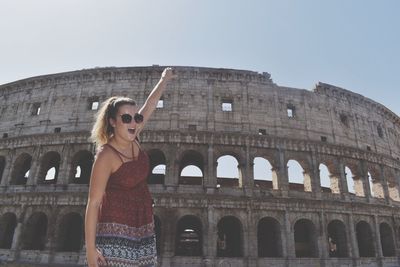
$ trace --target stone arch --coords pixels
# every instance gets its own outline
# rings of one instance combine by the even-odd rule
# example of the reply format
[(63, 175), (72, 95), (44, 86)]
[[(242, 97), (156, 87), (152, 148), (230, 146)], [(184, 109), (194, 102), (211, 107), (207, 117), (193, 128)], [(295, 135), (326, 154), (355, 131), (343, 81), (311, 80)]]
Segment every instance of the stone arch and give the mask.
[(351, 170), (348, 166), (344, 166), (345, 175), (346, 179), (346, 183), (347, 185), (348, 191), (350, 194), (354, 194), (356, 193), (355, 188), (355, 184), (353, 179), (353, 175)]
[(179, 184), (198, 185), (202, 185), (204, 177), (204, 160), (202, 154), (194, 150), (188, 150), (183, 153), (180, 159), (179, 164), (180, 162), (179, 171)]
[(384, 177), (386, 177), (389, 196), (392, 200), (396, 201), (400, 201), (400, 190), (399, 192), (400, 187), (398, 186), (400, 186), (395, 177), (396, 177), (395, 173), (393, 170), (386, 168), (384, 170)]
[(346, 232), (345, 225), (342, 221), (338, 220), (332, 220), (328, 225), (327, 229), (328, 233), (328, 242), (329, 256), (332, 257), (348, 257), (348, 250)]
[(324, 192), (327, 192), (332, 193), (331, 186), (331, 180), (330, 182), (331, 173), (328, 168), (324, 163), (320, 163), (319, 166), (319, 173), (321, 190)]
[(384, 195), (383, 186), (381, 182), (381, 176), (380, 174), (379, 167), (371, 165), (369, 165), (367, 174), (369, 183), (370, 185), (370, 192), (372, 197), (379, 198), (384, 198)]
[(273, 189), (278, 189), (277, 178), (273, 179), (276, 177), (276, 171), (275, 169), (267, 158), (263, 157), (255, 157), (253, 160), (254, 185), (255, 187), (262, 188)]
[(74, 155), (72, 159), (70, 175), (69, 182), (75, 184), (89, 184), (92, 166), (93, 164), (94, 158), (92, 153), (86, 150), (81, 150)]
[(147, 153), (149, 157), (150, 165), (150, 170), (148, 178), (147, 177), (148, 184), (164, 184), (165, 180), (166, 170), (166, 158), (164, 154), (161, 150), (157, 149), (152, 149), (147, 152)]
[(11, 175), (10, 185), (25, 185), (27, 182), (32, 162), (32, 157), (30, 154), (26, 153), (21, 153), (17, 158), (14, 163), (13, 168)]
[[(353, 183), (353, 188), (349, 188), (350, 193), (354, 192), (355, 195), (361, 197), (365, 197), (364, 184), (364, 178), (361, 171), (359, 161), (347, 158), (345, 159), (344, 160), (346, 173), (346, 177), (348, 186), (352, 185)], [(350, 175), (348, 172), (350, 169), (351, 173)], [(351, 179), (352, 180), (349, 179), (351, 174)]]
[(49, 151), (51, 152), (48, 152), (42, 157), (41, 162), (40, 169), (38, 175), (38, 183), (41, 184), (41, 183), (52, 184), (56, 183), (58, 177), (60, 162), (61, 162), (61, 158), (59, 153), (54, 151)]
[(286, 165), (288, 170), (288, 174), (289, 188), (290, 190), (311, 192), (310, 191), (312, 190), (311, 183), (311, 178), (303, 166), (299, 161), (293, 159), (289, 159)]
[(356, 233), (358, 245), (359, 252), (359, 256), (362, 257), (375, 257), (374, 239), (373, 239), (371, 227), (370, 227), (369, 223), (368, 223), (364, 221), (361, 221), (356, 224)]
[[(338, 168), (339, 164), (339, 160), (338, 159), (331, 156), (326, 155), (322, 155), (321, 157), (320, 166), (320, 177), (321, 189), (323, 190), (329, 186), (329, 190), (325, 190), (335, 194), (340, 194), (341, 192), (341, 172), (344, 172)], [(322, 164), (327, 168), (322, 171), (321, 168), (321, 164)]]
[(11, 212), (6, 212), (0, 219), (0, 249), (11, 249), (15, 230), (17, 225), (17, 218), (15, 214)]
[(380, 232), (380, 236), (381, 240), (380, 239), (382, 249), (382, 253), (383, 257), (392, 257), (396, 256), (395, 247), (394, 237), (392, 229), (387, 223), (383, 222), (384, 223), (381, 223), (379, 228)]
[(263, 217), (258, 223), (257, 231), (258, 249), (258, 257), (282, 257), (282, 249), (281, 230), (281, 226), (277, 220), (271, 217)]
[(202, 241), (203, 232), (201, 220), (197, 217), (192, 215), (186, 215), (179, 219), (177, 223), (176, 235), (175, 250), (175, 254), (178, 256), (202, 256), (203, 239)]
[(29, 217), (24, 226), (21, 241), (21, 246), (23, 250), (43, 250), (45, 249), (47, 234), (48, 219), (46, 214), (42, 212), (35, 212)]
[(243, 257), (243, 234), (242, 225), (239, 219), (233, 216), (225, 216), (218, 221), (217, 228), (217, 257)]
[(0, 185), (3, 178), (3, 173), (5, 169), (6, 161), (5, 157), (1, 156), (0, 157)]
[(318, 252), (317, 237), (316, 228), (314, 224), (311, 220), (305, 219), (298, 219), (294, 225), (294, 229), (295, 251), (296, 257), (318, 257)]
[(65, 252), (78, 252), (82, 249), (83, 241), (83, 220), (82, 216), (78, 213), (74, 212), (69, 213), (64, 215), (61, 220), (58, 227), (57, 236), (57, 246), (55, 250)]
[(232, 154), (222, 154), (217, 159), (217, 183), (222, 187), (242, 187), (242, 164), (240, 164), (238, 158)]
[(156, 238), (156, 245), (157, 255), (160, 255), (161, 253), (161, 247), (162, 229), (162, 225), (161, 221), (158, 216), (155, 215), (154, 218), (154, 226)]

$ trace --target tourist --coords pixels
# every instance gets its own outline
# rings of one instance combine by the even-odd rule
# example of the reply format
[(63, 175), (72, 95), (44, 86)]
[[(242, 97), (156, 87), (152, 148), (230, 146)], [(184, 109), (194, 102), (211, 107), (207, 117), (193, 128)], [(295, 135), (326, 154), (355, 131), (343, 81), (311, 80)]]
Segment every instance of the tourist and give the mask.
[(149, 171), (149, 158), (141, 147), (138, 136), (153, 112), (168, 82), (176, 76), (171, 68), (166, 68), (162, 73), (161, 78), (148, 97), (144, 104), (140, 109), (132, 99), (124, 97), (112, 97), (103, 102), (92, 130), (92, 140), (96, 143), (97, 151), (90, 180), (89, 192), (85, 220), (85, 236), (87, 263), (89, 267), (108, 266), (157, 266), (157, 258), (153, 216), (152, 201), (148, 188), (146, 179)]

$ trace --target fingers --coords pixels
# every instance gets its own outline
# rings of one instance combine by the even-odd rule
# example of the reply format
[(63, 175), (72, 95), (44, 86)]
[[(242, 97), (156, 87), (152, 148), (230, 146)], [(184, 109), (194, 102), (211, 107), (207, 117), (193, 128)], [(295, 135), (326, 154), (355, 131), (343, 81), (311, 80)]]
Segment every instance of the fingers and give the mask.
[(107, 265), (107, 262), (103, 255), (99, 254), (98, 260), (101, 265), (103, 266), (104, 264), (104, 266)]

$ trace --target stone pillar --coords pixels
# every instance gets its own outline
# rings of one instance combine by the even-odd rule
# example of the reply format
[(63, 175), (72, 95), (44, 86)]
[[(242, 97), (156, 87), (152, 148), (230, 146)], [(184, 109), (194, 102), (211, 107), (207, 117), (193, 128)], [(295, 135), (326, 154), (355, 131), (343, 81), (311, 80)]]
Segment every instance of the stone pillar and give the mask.
[(9, 153), (9, 156), (7, 157), (6, 158), (3, 172), (2, 174), (0, 186), (6, 186), (10, 184), (11, 178), (11, 174), (12, 168), (11, 164), (15, 155), (15, 153)]
[(207, 163), (206, 170), (207, 176), (206, 174), (204, 184), (207, 189), (207, 190), (212, 189), (211, 191), (213, 192), (213, 191), (216, 187), (217, 182), (216, 175), (216, 166), (214, 156), (214, 149), (212, 144), (209, 144), (207, 152)]
[(314, 151), (311, 154), (311, 165), (309, 170), (305, 170), (304, 177), (304, 186), (306, 190), (306, 188), (307, 172), (309, 176), (310, 174), (309, 180), (310, 178), (311, 191), (314, 198), (320, 199), (321, 197), (321, 190), (322, 192), (320, 177), (320, 173), (318, 161), (317, 157)]
[(381, 242), (380, 229), (378, 220), (378, 216), (377, 215), (373, 215), (374, 219), (373, 236), (376, 238), (372, 238), (375, 240), (374, 244), (376, 253), (375, 254), (378, 258), (382, 258), (383, 256), (383, 254)]
[(60, 164), (56, 183), (59, 185), (66, 185), (69, 183), (70, 167), (71, 169), (70, 158), (70, 149), (68, 148), (62, 150), (65, 151), (65, 155), (61, 155), (61, 160)]
[(20, 239), (21, 239), (22, 230), (23, 222), (20, 221), (19, 220), (15, 229), (13, 239), (11, 248), (12, 250), (16, 250), (19, 249), (19, 245), (21, 241)]
[(254, 183), (254, 178), (253, 163), (251, 160), (249, 143), (247, 139), (246, 141), (246, 145), (245, 162), (242, 166), (244, 166), (244, 169), (242, 173), (242, 180), (243, 186), (245, 193), (247, 196), (251, 196), (253, 191)]
[(368, 177), (368, 172), (366, 169), (365, 162), (363, 161), (361, 161), (361, 175), (360, 179), (361, 179), (363, 185), (364, 195), (368, 203), (369, 202), (370, 202), (372, 197), (371, 192), (371, 190)]
[(347, 179), (345, 171), (345, 167), (342, 159), (340, 157), (338, 160), (338, 174), (337, 179), (339, 179), (338, 184), (340, 191), (340, 192), (342, 199), (348, 200), (350, 199), (348, 187), (347, 183)]
[(350, 256), (353, 258), (353, 263), (357, 257), (358, 259), (359, 257), (359, 251), (357, 239), (356, 234), (356, 227), (355, 227), (353, 215), (350, 212), (349, 217), (349, 224), (347, 228), (346, 226), (346, 233), (348, 238), (350, 238), (350, 242), (349, 255)]
[(392, 202), (390, 197), (388, 185), (388, 181), (385, 174), (384, 167), (385, 166), (380, 165), (380, 179), (382, 187), (384, 198), (386, 202), (386, 203), (391, 204)]
[(172, 145), (169, 146), (169, 151), (166, 162), (166, 166), (165, 185), (169, 190), (172, 189), (176, 188), (178, 186), (179, 170), (179, 163), (176, 157), (177, 157), (177, 150), (176, 146)]
[[(285, 155), (283, 150), (279, 149), (278, 155), (279, 161), (279, 167), (275, 169), (275, 173), (276, 177), (273, 177), (273, 180), (277, 180), (277, 185), (280, 191), (281, 195), (281, 196), (286, 197), (288, 196), (289, 187), (288, 172), (288, 168), (286, 164), (285, 163)], [(274, 176), (274, 171), (273, 174)]]
[(319, 243), (318, 248), (319, 246), (319, 256), (322, 260), (326, 260), (330, 257), (329, 256), (328, 250), (329, 252), (328, 243), (327, 225), (325, 215), (326, 214), (322, 211), (321, 211), (320, 216), (320, 227), (323, 229), (320, 229), (320, 233), (321, 233), (320, 237), (318, 241)]
[(27, 185), (36, 185), (38, 184), (40, 168), (41, 162), (40, 163), (41, 157), (38, 149), (34, 154), (32, 158), (32, 162), (30, 170), (29, 175), (27, 182)]
[(284, 236), (286, 240), (285, 239), (286, 247), (286, 254), (284, 250), (284, 254), (285, 257), (290, 260), (291, 259), (296, 258), (295, 247), (294, 236), (294, 232), (293, 234), (291, 224), (290, 222), (289, 215), (287, 210), (285, 210), (284, 217), (284, 228), (285, 234)]

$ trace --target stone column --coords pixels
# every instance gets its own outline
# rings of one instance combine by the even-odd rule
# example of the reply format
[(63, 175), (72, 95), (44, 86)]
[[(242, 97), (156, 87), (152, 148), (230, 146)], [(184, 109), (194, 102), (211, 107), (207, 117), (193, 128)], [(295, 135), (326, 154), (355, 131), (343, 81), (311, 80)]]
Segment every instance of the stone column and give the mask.
[(216, 174), (216, 166), (214, 156), (214, 150), (213, 145), (212, 143), (208, 145), (207, 154), (207, 159), (206, 174), (207, 174), (205, 178), (204, 184), (207, 189), (212, 191), (212, 193), (215, 188), (217, 183)]
[(385, 174), (384, 167), (385, 166), (380, 165), (380, 177), (384, 198), (386, 202), (386, 203), (391, 204), (392, 202), (390, 197), (388, 185), (388, 181)]
[(0, 186), (6, 186), (10, 184), (11, 178), (11, 174), (12, 168), (11, 164), (15, 155), (15, 153), (9, 153), (9, 156), (7, 157), (6, 158), (3, 172), (2, 174)]
[[(275, 175), (277, 176), (272, 179), (277, 181), (277, 185), (280, 191), (281, 195), (281, 196), (286, 197), (288, 196), (289, 187), (288, 172), (288, 168), (286, 164), (285, 163), (285, 155), (283, 150), (279, 149), (278, 155), (279, 161), (279, 167), (275, 169)], [(274, 177), (274, 173), (273, 171), (273, 175)]]
[(165, 185), (167, 188), (167, 190), (173, 190), (178, 186), (179, 170), (179, 163), (177, 159), (176, 160), (177, 154), (177, 150), (176, 146), (172, 145), (169, 146), (169, 151), (166, 162), (166, 166)]
[(326, 222), (325, 213), (322, 211), (321, 210), (320, 217), (320, 227), (323, 229), (320, 229), (320, 233), (321, 233), (318, 243), (319, 241), (319, 257), (323, 259), (323, 260), (327, 260), (329, 257), (329, 255), (328, 250), (329, 252), (328, 244), (327, 239), (328, 241), (327, 226)]
[(353, 215), (350, 212), (349, 217), (349, 224), (347, 228), (346, 226), (346, 233), (348, 238), (350, 238), (350, 245), (351, 245), (349, 249), (350, 251), (349, 256), (353, 257), (353, 262), (354, 260), (354, 259), (359, 258), (359, 251), (357, 239), (356, 234), (356, 227), (355, 227)]
[(369, 183), (368, 172), (366, 169), (365, 162), (363, 161), (361, 161), (361, 176), (360, 178), (363, 184), (364, 195), (368, 203), (369, 202), (370, 202), (372, 197), (371, 192), (370, 184)]
[(316, 198), (319, 199), (321, 198), (321, 190), (322, 190), (321, 186), (320, 177), (320, 173), (317, 156), (316, 156), (315, 152), (311, 152), (311, 165), (309, 170), (305, 170), (304, 176), (304, 186), (306, 190), (306, 178), (307, 172), (310, 176), (310, 182), (312, 195)]
[(254, 172), (253, 168), (254, 164), (251, 160), (249, 143), (247, 139), (246, 141), (246, 145), (245, 162), (242, 166), (244, 166), (244, 172), (242, 172), (242, 177), (243, 187), (246, 195), (248, 196), (252, 196), (254, 184)]
[(382, 258), (383, 256), (383, 254), (381, 242), (380, 229), (378, 220), (378, 216), (376, 215), (374, 215), (374, 227), (373, 236), (375, 236), (375, 238), (372, 238), (375, 240), (374, 245), (376, 253), (375, 254), (378, 258)]
[(70, 150), (68, 147), (62, 151), (66, 151), (65, 154), (66, 155), (61, 155), (61, 160), (60, 164), (56, 183), (59, 185), (65, 185), (69, 184), (69, 182), (70, 176), (69, 178), (70, 172), (70, 167), (71, 169), (70, 162), (71, 161), (70, 154)]
[(296, 258), (295, 247), (294, 236), (294, 232), (293, 234), (291, 224), (290, 222), (289, 215), (287, 210), (285, 210), (284, 217), (284, 227), (285, 235), (284, 235), (286, 243), (286, 254), (284, 250), (283, 256), (284, 255), (290, 262), (290, 259)]
[(347, 179), (345, 171), (345, 167), (342, 159), (340, 157), (338, 160), (338, 175), (337, 179), (339, 179), (338, 184), (340, 192), (342, 199), (347, 200), (349, 200), (350, 199), (347, 182)]
[(37, 150), (36, 148), (33, 154), (31, 166), (27, 183), (27, 185), (36, 185), (38, 184), (40, 168), (41, 163), (40, 160), (41, 160), (40, 145)]
[(22, 229), (23, 223), (22, 221), (18, 221), (17, 225), (14, 231), (13, 239), (11, 248), (12, 250), (16, 250), (19, 249), (19, 245), (21, 241), (20, 238), (21, 240)]

